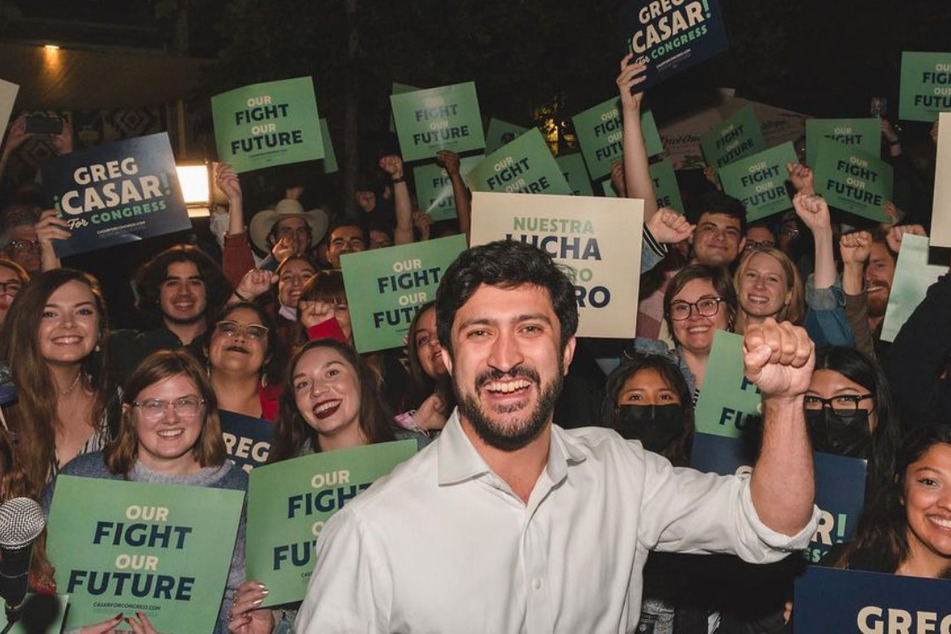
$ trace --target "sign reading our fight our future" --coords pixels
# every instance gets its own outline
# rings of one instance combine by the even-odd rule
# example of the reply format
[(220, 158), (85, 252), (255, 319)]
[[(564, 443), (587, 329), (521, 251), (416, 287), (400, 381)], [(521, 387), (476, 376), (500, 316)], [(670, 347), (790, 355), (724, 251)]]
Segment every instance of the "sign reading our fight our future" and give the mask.
[(358, 352), (363, 353), (392, 348), (402, 347), (410, 325), (420, 306), (435, 299), (435, 293), (444, 272), (466, 247), (465, 237), (461, 234), (449, 237), (342, 255), (341, 264), (350, 310), (354, 341)]
[(556, 160), (560, 168), (574, 195), (585, 196), (593, 196), (593, 190), (584, 159), (580, 153), (573, 153), (559, 156)]
[(250, 85), (211, 97), (218, 160), (229, 163), (237, 174), (262, 168), (324, 158), (324, 145), (312, 79), (308, 76), (291, 79)]
[(65, 628), (74, 629), (108, 620), (117, 613), (145, 613), (157, 631), (190, 634), (206, 634), (214, 629), (230, 568), (245, 492), (196, 486), (180, 486), (60, 475), (57, 479), (48, 522), (48, 555), (56, 570), (56, 590), (70, 596)]
[[(598, 180), (610, 173), (613, 162), (623, 160), (623, 127), (619, 98), (613, 98), (575, 115), (572, 119), (574, 128), (592, 179)], [(663, 153), (663, 147), (653, 115), (650, 111), (642, 111), (641, 116), (641, 127), (648, 156)]]
[(679, 186), (673, 164), (670, 160), (666, 158), (650, 164), (649, 170), (658, 207), (665, 207), (683, 212), (684, 208)]
[[(435, 221), (449, 219), (457, 217), (457, 211), (451, 179), (446, 170), (437, 163), (428, 163), (413, 168), (413, 177), (416, 194), (420, 209)], [(483, 155), (461, 157), (459, 164), (460, 175), (464, 178), (484, 157)]]
[(397, 465), (413, 456), (417, 450), (416, 440), (405, 440), (317, 453), (256, 468), (249, 476), (247, 527), (248, 544), (254, 546), (247, 549), (247, 578), (265, 584), (270, 592), (260, 607), (279, 605), (302, 600), (315, 564), (315, 544), (323, 526), (332, 516), (377, 479), (387, 474)]
[(936, 53), (926, 52), (906, 52), (902, 52), (900, 84), (899, 116), (901, 120), (931, 122), (938, 120), (938, 114), (943, 111), (951, 111), (951, 52)]
[(883, 210), (884, 202), (892, 199), (893, 181), (893, 169), (889, 164), (852, 146), (843, 145), (831, 139), (821, 139), (819, 145), (819, 151), (816, 163), (814, 179), (816, 193), (825, 197), (829, 205), (877, 222), (891, 222)]
[(807, 119), (805, 123), (806, 133), (806, 164), (815, 168), (820, 141), (827, 138), (845, 145), (853, 146), (862, 151), (874, 156), (880, 156), (881, 132), (881, 123), (877, 117), (851, 119)]
[(789, 209), (793, 206), (786, 187), (787, 172), (786, 165), (798, 161), (791, 141), (783, 144), (727, 164), (717, 172), (725, 193), (741, 201), (746, 209), (747, 220), (751, 222)]
[(512, 192), (523, 193), (569, 195), (573, 193), (542, 135), (537, 128), (532, 128), (527, 132), (486, 157), (470, 171), (466, 178), (470, 190), (474, 192)]
[(647, 78), (639, 87), (646, 91), (676, 74), (710, 58), (727, 48), (726, 31), (717, 0), (630, 0), (621, 6), (618, 17), (621, 38), (625, 52), (633, 52), (634, 60), (647, 62)]
[(714, 126), (700, 137), (700, 144), (706, 163), (718, 170), (730, 163), (744, 157), (765, 150), (766, 146), (760, 126), (751, 103), (742, 108), (719, 124)]
[(471, 246), (506, 239), (527, 243), (544, 251), (563, 267), (574, 285), (579, 311), (578, 336), (632, 338), (635, 332), (643, 219), (643, 201), (639, 199), (619, 199), (473, 192)]
[(391, 105), (403, 160), (408, 162), (433, 158), (438, 151), (445, 150), (461, 153), (472, 150), (481, 150), (486, 146), (475, 83), (468, 82), (459, 84), (390, 95)]
[(53, 244), (58, 257), (63, 257), (189, 229), (191, 225), (177, 176), (174, 159), (167, 134), (160, 133), (112, 143), (63, 155), (44, 162), (41, 169), (44, 192), (62, 219), (66, 220), (72, 235), (68, 240), (55, 240)]
[[(951, 631), (951, 605), (947, 599), (951, 594), (951, 580), (811, 566), (795, 580), (792, 621), (794, 634), (945, 634)], [(880, 553), (872, 553), (873, 558)]]

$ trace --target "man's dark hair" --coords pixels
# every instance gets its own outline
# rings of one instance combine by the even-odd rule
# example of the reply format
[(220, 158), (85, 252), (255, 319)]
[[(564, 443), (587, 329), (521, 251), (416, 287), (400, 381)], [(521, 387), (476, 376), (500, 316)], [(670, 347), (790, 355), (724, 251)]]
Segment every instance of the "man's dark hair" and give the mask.
[(578, 328), (578, 310), (574, 287), (565, 273), (552, 259), (549, 255), (535, 247), (517, 241), (503, 240), (471, 248), (461, 254), (446, 270), (436, 292), (437, 333), (441, 344), (453, 355), (451, 333), (454, 319), (457, 312), (482, 284), (508, 289), (526, 285), (535, 285), (546, 289), (549, 293), (554, 311), (560, 322), (562, 351)]
[(192, 245), (176, 245), (161, 252), (139, 267), (135, 279), (135, 285), (138, 295), (136, 307), (154, 326), (162, 322), (160, 307), (160, 289), (167, 277), (169, 265), (179, 262), (189, 262), (194, 263), (205, 285), (206, 303), (205, 318), (216, 315), (227, 300), (233, 289), (224, 276), (220, 267), (202, 251)]
[(747, 228), (746, 209), (741, 201), (718, 190), (711, 190), (689, 201), (685, 206), (686, 216), (691, 223), (698, 224), (703, 213), (716, 214), (722, 214), (737, 218), (740, 224), (740, 236), (745, 236)]
[(329, 244), (332, 239), (333, 232), (342, 227), (357, 227), (361, 232), (365, 245), (369, 246), (369, 233), (365, 224), (352, 218), (343, 218), (333, 222), (329, 227), (326, 234), (328, 243)]

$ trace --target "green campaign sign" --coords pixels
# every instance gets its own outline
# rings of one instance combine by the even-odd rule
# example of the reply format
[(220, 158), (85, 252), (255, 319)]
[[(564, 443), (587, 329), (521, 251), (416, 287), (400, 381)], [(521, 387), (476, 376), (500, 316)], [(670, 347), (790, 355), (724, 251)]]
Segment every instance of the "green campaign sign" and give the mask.
[(851, 146), (846, 146), (830, 139), (822, 139), (819, 144), (819, 150), (814, 177), (816, 193), (824, 196), (830, 205), (878, 222), (891, 222), (882, 209), (884, 202), (892, 198), (893, 182), (893, 169), (888, 163)]
[(187, 634), (206, 634), (214, 629), (226, 584), (244, 498), (244, 491), (87, 478), (62, 475), (57, 478), (48, 523), (48, 555), (56, 570), (57, 589), (70, 597), (66, 628), (77, 628), (107, 620), (119, 612), (145, 612), (157, 631)]
[(902, 52), (900, 86), (899, 117), (904, 120), (930, 122), (937, 121), (939, 112), (951, 110), (951, 53), (907, 52)]
[(324, 158), (324, 149), (313, 83), (309, 76), (251, 85), (224, 93), (212, 97), (212, 110), (219, 161), (231, 163), (236, 174), (262, 168)]
[(730, 438), (740, 438), (746, 426), (760, 424), (761, 396), (759, 389), (744, 376), (743, 336), (719, 330), (715, 333), (703, 385), (700, 391), (695, 411), (696, 430), (703, 433)]
[[(437, 163), (428, 163), (414, 168), (413, 175), (417, 199), (420, 209), (437, 221), (458, 217), (457, 213), (451, 180), (446, 170)], [(460, 158), (460, 174), (463, 178), (484, 158), (482, 154)]]
[(328, 123), (326, 118), (321, 118), (320, 121), (321, 136), (324, 144), (323, 170), (325, 174), (330, 174), (338, 171), (339, 169), (329, 129)]
[(724, 166), (743, 157), (765, 150), (766, 146), (759, 123), (753, 110), (752, 104), (748, 104), (700, 137), (700, 144), (706, 163), (718, 170)]
[(574, 195), (589, 196), (593, 196), (593, 191), (591, 183), (582, 154), (574, 153), (557, 157), (557, 162)]
[(878, 117), (851, 119), (807, 119), (805, 123), (806, 131), (806, 163), (815, 168), (820, 140), (826, 138), (831, 139), (844, 145), (852, 146), (874, 156), (879, 156), (881, 139), (881, 125)]
[(468, 173), (466, 180), (471, 191), (490, 192), (537, 193), (563, 195), (571, 195), (572, 191), (550, 149), (537, 128), (533, 128), (507, 145), (486, 157)]
[(439, 150), (448, 150), (458, 153), (485, 148), (485, 141), (475, 84), (469, 82), (460, 84), (391, 95), (391, 104), (395, 123), (404, 162), (432, 159)]
[(612, 185), (610, 179), (606, 179), (600, 182), (600, 184), (604, 197), (613, 198), (617, 198), (618, 196), (614, 190)]
[[(391, 95), (401, 94), (421, 90), (421, 88), (396, 82), (393, 82), (391, 89)], [(396, 127), (394, 118), (391, 111), (389, 128), (390, 132), (396, 132)]]
[(792, 203), (786, 187), (787, 172), (786, 164), (798, 162), (795, 151), (791, 142), (786, 143), (738, 160), (720, 168), (718, 174), (725, 193), (741, 201), (746, 209), (748, 221), (753, 221), (792, 208)]
[(270, 592), (261, 607), (274, 606), (303, 600), (314, 564), (314, 548), (320, 531), (333, 514), (379, 478), (387, 474), (397, 465), (413, 456), (418, 448), (415, 439), (317, 453), (256, 468), (249, 475), (247, 526), (248, 543), (247, 556), (247, 578), (256, 580), (266, 585)]
[[(620, 98), (613, 98), (575, 115), (572, 119), (574, 128), (592, 179), (597, 180), (610, 174), (612, 164), (623, 159), (623, 124), (620, 112)], [(653, 115), (649, 110), (641, 114), (641, 124), (647, 150), (648, 156), (661, 153), (663, 148)]]
[(929, 264), (929, 237), (905, 234), (902, 238), (887, 306), (882, 326), (880, 340), (892, 342), (900, 330), (926, 296), (929, 287), (937, 281), (939, 277), (948, 273), (948, 266), (944, 264)]
[(345, 287), (349, 301), (353, 333), (356, 348), (360, 353), (402, 347), (410, 325), (420, 306), (434, 299), (436, 290), (445, 270), (467, 246), (465, 236), (457, 235), (450, 237), (343, 255), (341, 261)]
[[(649, 170), (654, 189), (658, 207), (667, 207), (681, 212), (685, 210), (673, 164), (670, 160), (665, 158), (650, 165)], [(608, 181), (605, 190), (611, 190), (610, 195), (615, 195)]]
[(512, 141), (526, 132), (529, 128), (509, 123), (495, 118), (491, 118), (486, 133), (485, 153), (491, 153)]

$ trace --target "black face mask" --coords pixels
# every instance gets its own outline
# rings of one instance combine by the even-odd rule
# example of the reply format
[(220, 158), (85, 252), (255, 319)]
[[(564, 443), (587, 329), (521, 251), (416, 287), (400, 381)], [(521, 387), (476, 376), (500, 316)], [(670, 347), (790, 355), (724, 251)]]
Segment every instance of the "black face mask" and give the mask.
[(835, 415), (830, 408), (825, 407), (820, 410), (806, 410), (805, 415), (807, 426), (814, 450), (821, 452), (856, 458), (868, 459), (871, 445), (868, 411), (859, 410), (847, 418), (841, 418)]
[(668, 405), (652, 405), (648, 406), (628, 405), (618, 406), (618, 432), (626, 439), (639, 440), (646, 450), (656, 453), (662, 452), (676, 438), (683, 432), (686, 424), (686, 411), (683, 405), (677, 404)]

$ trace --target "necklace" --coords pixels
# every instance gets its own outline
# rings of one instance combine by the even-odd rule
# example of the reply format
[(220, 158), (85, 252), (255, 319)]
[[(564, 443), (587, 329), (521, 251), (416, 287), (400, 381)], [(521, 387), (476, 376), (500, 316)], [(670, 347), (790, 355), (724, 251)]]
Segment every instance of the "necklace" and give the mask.
[(65, 390), (58, 393), (62, 397), (69, 395), (76, 387), (79, 383), (80, 379), (83, 373), (80, 371), (70, 386)]

